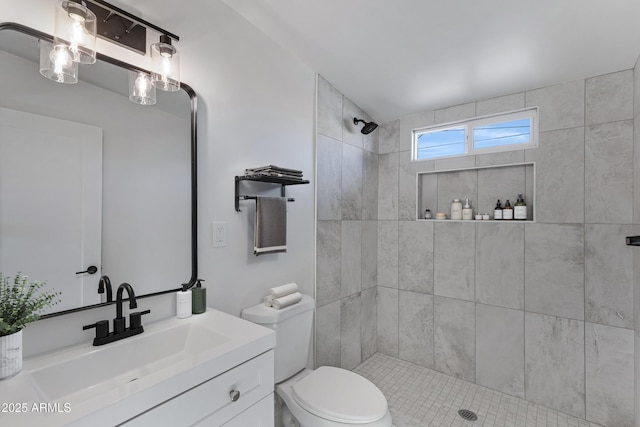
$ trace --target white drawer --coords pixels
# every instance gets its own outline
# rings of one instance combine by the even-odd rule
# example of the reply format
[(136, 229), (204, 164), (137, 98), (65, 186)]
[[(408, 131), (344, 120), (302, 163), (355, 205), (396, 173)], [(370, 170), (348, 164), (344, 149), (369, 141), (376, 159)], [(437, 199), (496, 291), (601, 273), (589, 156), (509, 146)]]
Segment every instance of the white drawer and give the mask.
[[(191, 426), (205, 420), (202, 425), (211, 426), (220, 426), (273, 392), (274, 386), (274, 370), (273, 349), (197, 386), (166, 402), (122, 424), (128, 427), (156, 425), (185, 426)], [(231, 398), (231, 393), (238, 391), (240, 397), (234, 402)]]
[[(225, 423), (223, 427), (274, 427), (274, 398), (272, 393), (236, 417)], [(204, 422), (202, 425), (198, 423), (198, 427), (206, 427), (209, 425)]]

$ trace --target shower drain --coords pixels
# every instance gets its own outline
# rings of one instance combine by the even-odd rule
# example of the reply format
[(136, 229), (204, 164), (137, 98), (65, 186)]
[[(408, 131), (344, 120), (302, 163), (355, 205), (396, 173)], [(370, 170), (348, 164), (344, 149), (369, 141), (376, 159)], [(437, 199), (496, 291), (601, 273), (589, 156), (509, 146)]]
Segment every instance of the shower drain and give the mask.
[(461, 409), (457, 412), (462, 418), (468, 421), (476, 421), (478, 418), (476, 414), (473, 411), (465, 409)]

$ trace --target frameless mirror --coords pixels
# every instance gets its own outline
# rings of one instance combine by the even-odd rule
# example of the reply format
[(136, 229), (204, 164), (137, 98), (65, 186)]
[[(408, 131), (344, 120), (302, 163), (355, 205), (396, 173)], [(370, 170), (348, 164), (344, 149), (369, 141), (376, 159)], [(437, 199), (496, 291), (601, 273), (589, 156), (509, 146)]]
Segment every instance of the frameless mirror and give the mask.
[(182, 283), (194, 283), (197, 275), (196, 216), (196, 99), (194, 91), (185, 84), (179, 92), (168, 93), (157, 90), (157, 102), (154, 106), (133, 104), (129, 99), (128, 72), (137, 68), (102, 55), (96, 64), (79, 67), (78, 84), (61, 84), (42, 77), (39, 71), (40, 40), (51, 40), (49, 36), (16, 24), (0, 24), (0, 272), (11, 277), (19, 272), (34, 280), (46, 281), (46, 288), (61, 292), (61, 301), (46, 315), (52, 315), (105, 303), (106, 293), (98, 294), (99, 278), (107, 275), (113, 287), (113, 298), (119, 283), (131, 283), (138, 297), (177, 290)]

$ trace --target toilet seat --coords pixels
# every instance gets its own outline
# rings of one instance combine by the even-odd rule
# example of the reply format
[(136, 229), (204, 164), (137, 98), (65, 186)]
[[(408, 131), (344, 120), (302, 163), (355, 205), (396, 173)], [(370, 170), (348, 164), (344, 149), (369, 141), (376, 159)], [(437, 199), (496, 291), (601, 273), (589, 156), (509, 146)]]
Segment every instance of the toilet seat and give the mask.
[(386, 398), (376, 386), (364, 377), (347, 370), (333, 367), (323, 366), (301, 379), (293, 385), (293, 398), (295, 402), (307, 411), (319, 417), (332, 421), (348, 424), (361, 424), (370, 423), (382, 419), (388, 411)]

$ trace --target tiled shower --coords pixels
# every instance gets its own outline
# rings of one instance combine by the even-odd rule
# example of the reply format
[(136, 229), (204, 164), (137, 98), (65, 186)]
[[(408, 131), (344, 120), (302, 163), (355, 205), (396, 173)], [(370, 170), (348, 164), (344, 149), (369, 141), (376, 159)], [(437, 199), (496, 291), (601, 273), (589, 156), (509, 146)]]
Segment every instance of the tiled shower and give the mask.
[[(317, 141), (317, 267), (316, 364), (354, 368), (378, 352), (602, 425), (619, 427), (634, 426), (634, 394), (633, 249), (625, 245), (624, 237), (634, 232), (634, 71), (623, 71), (412, 115), (382, 124), (376, 132), (363, 136), (350, 120), (355, 116), (368, 118), (364, 112), (323, 78), (318, 76)], [(440, 222), (417, 220), (417, 173), (511, 164), (535, 161), (535, 222), (520, 223)], [(410, 131), (414, 128), (529, 107), (539, 106), (539, 146), (535, 149), (410, 163)], [(474, 194), (474, 188), (456, 182), (458, 191)]]

